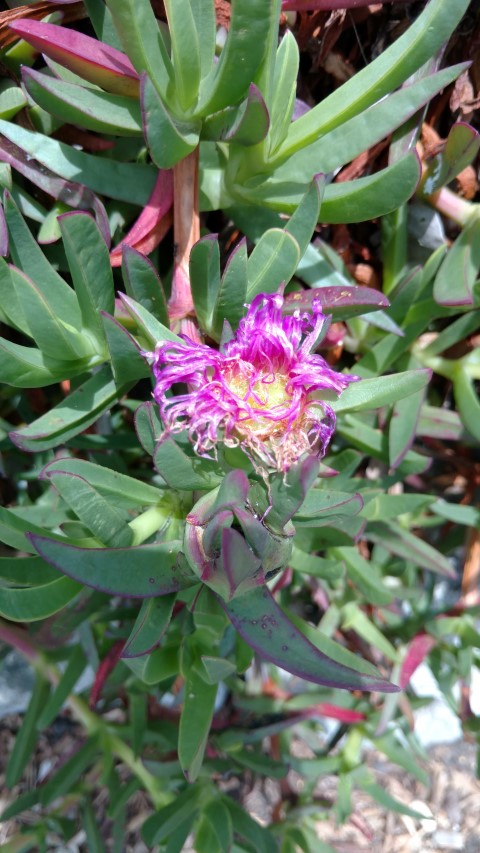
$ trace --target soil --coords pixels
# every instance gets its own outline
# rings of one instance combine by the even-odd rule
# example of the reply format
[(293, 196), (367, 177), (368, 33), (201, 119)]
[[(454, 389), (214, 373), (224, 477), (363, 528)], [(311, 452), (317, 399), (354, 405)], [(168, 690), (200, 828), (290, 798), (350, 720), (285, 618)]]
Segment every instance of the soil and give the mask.
[[(480, 831), (478, 819), (480, 798), (480, 784), (476, 777), (476, 750), (474, 744), (462, 740), (452, 744), (435, 746), (429, 752), (429, 762), (426, 768), (430, 778), (429, 786), (424, 786), (375, 751), (366, 752), (365, 763), (374, 771), (377, 782), (396, 799), (426, 816), (422, 821), (384, 810), (362, 791), (355, 791), (353, 795), (354, 813), (344, 825), (338, 826), (328, 812), (317, 825), (319, 841), (330, 844), (337, 853), (450, 853), (480, 853)], [(34, 786), (73, 749), (82, 733), (64, 714), (50, 729), (40, 735), (36, 751), (19, 785), (9, 792), (5, 787), (5, 765), (21, 720), (20, 715), (7, 715), (0, 723), (0, 810), (4, 809), (15, 797)], [(270, 821), (279, 797), (278, 782), (264, 780), (256, 785), (245, 798), (245, 806), (263, 826)], [(148, 849), (141, 840), (141, 826), (151, 810), (146, 796), (139, 793), (129, 801), (128, 832), (125, 836), (125, 853), (148, 853)], [(13, 819), (0, 824), (0, 848), (13, 834), (35, 822), (34, 812), (25, 811), (19, 820)], [(70, 853), (87, 853), (84, 831), (80, 829), (66, 848), (63, 842), (58, 847), (53, 834), (50, 849)], [(320, 798), (330, 801), (335, 799), (337, 780), (335, 776), (326, 776), (319, 781), (316, 792)], [(108, 805), (106, 792), (100, 788), (93, 804), (99, 823)], [(186, 844), (184, 853), (194, 853), (194, 848)]]

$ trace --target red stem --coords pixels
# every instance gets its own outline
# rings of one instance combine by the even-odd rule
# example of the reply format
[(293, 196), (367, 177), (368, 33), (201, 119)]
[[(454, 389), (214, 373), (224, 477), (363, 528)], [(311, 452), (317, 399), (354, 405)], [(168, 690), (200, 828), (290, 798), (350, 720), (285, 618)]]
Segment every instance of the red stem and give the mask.
[(172, 290), (169, 302), (169, 314), (172, 321), (181, 321), (194, 314), (194, 307), (191, 292), (189, 274), (189, 259), (191, 248), (200, 239), (200, 228), (198, 202), (198, 147), (173, 168), (174, 205), (174, 270), (172, 282)]

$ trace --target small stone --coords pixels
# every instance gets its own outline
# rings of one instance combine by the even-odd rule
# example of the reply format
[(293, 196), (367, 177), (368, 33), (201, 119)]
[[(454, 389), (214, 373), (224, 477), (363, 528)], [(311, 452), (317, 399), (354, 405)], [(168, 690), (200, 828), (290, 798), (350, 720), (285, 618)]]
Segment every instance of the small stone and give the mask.
[(462, 851), (465, 849), (464, 838), (461, 833), (444, 830), (437, 830), (432, 837), (432, 841), (439, 849), (448, 851), (448, 853), (454, 853), (454, 851)]

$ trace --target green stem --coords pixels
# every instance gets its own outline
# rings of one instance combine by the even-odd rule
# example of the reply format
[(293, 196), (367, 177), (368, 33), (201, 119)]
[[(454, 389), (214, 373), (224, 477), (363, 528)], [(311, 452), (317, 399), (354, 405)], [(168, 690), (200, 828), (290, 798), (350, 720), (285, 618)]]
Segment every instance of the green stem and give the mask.
[[(160, 789), (159, 780), (150, 773), (135, 755), (131, 747), (122, 741), (98, 715), (90, 709), (85, 701), (78, 696), (70, 694), (66, 702), (74, 717), (84, 728), (88, 736), (100, 734), (111, 747), (112, 751), (134, 774), (145, 788), (157, 808), (171, 801), (171, 797)], [(26, 631), (11, 625), (0, 618), (0, 639), (20, 652), (39, 673), (55, 687), (59, 683), (61, 675), (57, 668), (49, 663), (43, 654), (38, 651), (31, 641)]]
[(129, 522), (129, 526), (133, 532), (134, 536), (132, 545), (138, 545), (144, 542), (152, 535), (162, 528), (165, 529), (172, 517), (172, 506), (167, 506), (157, 505), (150, 508)]
[(406, 266), (407, 254), (407, 205), (403, 205), (396, 210), (382, 218), (382, 247), (383, 269), (383, 289), (385, 294), (390, 293), (399, 281)]

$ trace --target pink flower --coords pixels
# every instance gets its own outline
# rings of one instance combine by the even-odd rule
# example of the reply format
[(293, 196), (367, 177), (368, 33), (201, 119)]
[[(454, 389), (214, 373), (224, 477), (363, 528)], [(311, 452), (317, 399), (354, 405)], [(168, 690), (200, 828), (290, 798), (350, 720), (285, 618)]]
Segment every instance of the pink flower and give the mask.
[[(324, 358), (312, 352), (319, 340), (326, 319), (321, 310), (320, 297), (313, 301), (312, 313), (296, 311), (292, 316), (282, 316), (283, 296), (260, 294), (253, 300), (233, 337), (218, 350), (192, 341), (185, 335), (183, 344), (166, 341), (158, 344), (154, 353), (145, 354), (152, 363), (155, 380), (154, 397), (159, 406), (167, 435), (187, 430), (196, 453), (201, 456), (216, 458), (216, 445), (221, 442), (228, 447), (242, 447), (257, 469), (265, 472), (269, 470), (285, 471), (306, 452), (323, 457), (335, 428), (335, 414), (326, 400), (338, 395), (358, 377), (338, 373), (330, 368)], [(186, 392), (167, 397), (166, 393), (177, 383), (187, 385)]]

